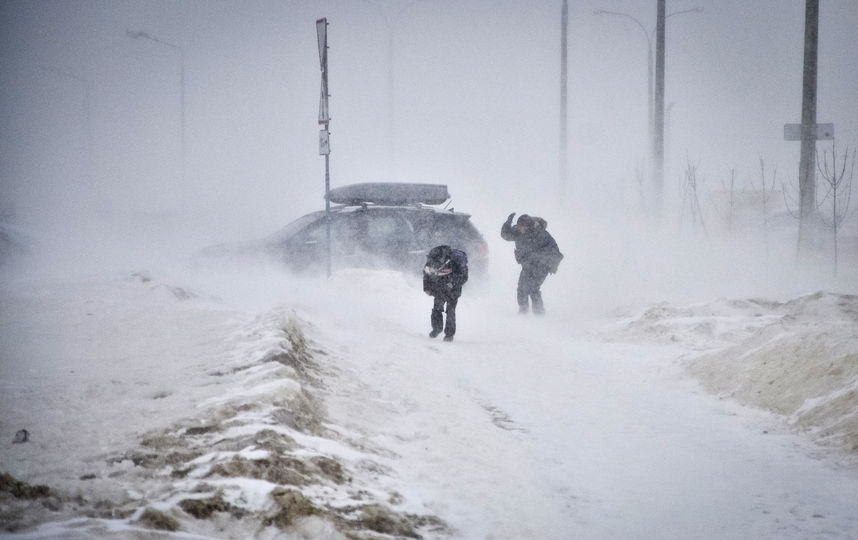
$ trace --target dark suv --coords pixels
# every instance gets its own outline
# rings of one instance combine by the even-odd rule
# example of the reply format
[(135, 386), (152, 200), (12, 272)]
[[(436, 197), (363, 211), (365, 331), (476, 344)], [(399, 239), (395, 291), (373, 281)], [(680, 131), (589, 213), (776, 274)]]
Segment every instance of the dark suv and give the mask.
[[(470, 220), (470, 214), (443, 209), (438, 206), (450, 198), (446, 185), (393, 183), (368, 183), (343, 186), (329, 191), (329, 201), (336, 204), (330, 208), (331, 260), (333, 269), (354, 268), (394, 269), (409, 272), (421, 272), (429, 249), (444, 244), (464, 251), (468, 254), (470, 272), (476, 277), (487, 272), (488, 250), (485, 240)], [(308, 214), (292, 222), (263, 241), (263, 250), (295, 272), (302, 273), (324, 272), (327, 265), (327, 241), (326, 212), (322, 210)]]

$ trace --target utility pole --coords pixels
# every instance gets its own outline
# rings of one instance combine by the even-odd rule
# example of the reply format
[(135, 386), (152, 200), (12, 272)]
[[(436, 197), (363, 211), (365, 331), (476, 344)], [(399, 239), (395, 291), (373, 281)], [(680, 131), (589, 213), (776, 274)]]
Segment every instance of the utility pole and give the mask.
[(657, 0), (656, 44), (655, 75), (655, 84), (653, 162), (654, 203), (655, 215), (661, 217), (663, 205), (664, 176), (664, 123), (665, 101), (665, 56), (666, 0)]
[(559, 190), (561, 205), (566, 197), (568, 172), (568, 146), (567, 141), (568, 109), (567, 86), (568, 77), (567, 72), (568, 42), (567, 38), (568, 26), (568, 0), (563, 0), (561, 11), (561, 63), (560, 70), (561, 76), (560, 99), (560, 128), (559, 155), (560, 167)]
[(388, 34), (387, 67), (387, 99), (388, 103), (387, 120), (387, 131), (389, 174), (395, 175), (397, 166), (396, 151), (396, 125), (395, 102), (395, 76), (394, 72), (395, 58), (395, 37), (396, 25), (407, 10), (424, 0), (408, 0), (388, 16), (388, 11), (379, 6), (373, 0), (361, 0), (367, 4), (373, 6), (383, 17)]
[(806, 0), (804, 44), (802, 104), (801, 127), (801, 148), (799, 170), (800, 221), (799, 226), (799, 248), (806, 242), (810, 219), (815, 210), (815, 153), (817, 130), (816, 119), (817, 71), (819, 0)]

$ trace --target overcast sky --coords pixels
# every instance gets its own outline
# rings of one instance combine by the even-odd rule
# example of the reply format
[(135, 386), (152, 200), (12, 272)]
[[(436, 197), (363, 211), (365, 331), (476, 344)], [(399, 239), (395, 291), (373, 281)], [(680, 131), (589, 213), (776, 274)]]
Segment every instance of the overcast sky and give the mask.
[[(501, 0), (199, 1), (31, 1), (0, 3), (0, 209), (5, 219), (43, 232), (85, 220), (131, 215), (181, 215), (221, 236), (236, 232), (264, 233), (323, 205), (324, 160), (318, 153), (319, 63), (314, 20), (328, 17), (332, 185), (383, 179), (448, 183), (458, 205), (485, 208), (489, 224), (513, 211), (559, 203), (557, 209), (583, 199), (605, 212), (622, 212), (636, 203), (636, 168), (646, 172), (647, 62), (645, 32), (630, 18), (594, 14), (595, 8), (623, 12), (654, 29), (656, 0), (572, 0), (569, 17), (569, 176), (565, 201), (558, 198), (560, 1)], [(760, 156), (788, 183), (797, 178), (799, 143), (783, 141), (783, 123), (800, 121), (804, 0), (667, 0), (668, 13), (700, 7), (703, 11), (668, 18), (666, 75), (667, 133), (666, 196), (675, 198), (683, 168), (690, 160), (710, 187), (719, 186), (735, 167), (740, 182), (757, 181)], [(820, 0), (818, 121), (834, 123), (839, 146), (858, 145), (858, 1)], [(127, 31), (141, 31), (158, 40), (128, 37)], [(184, 70), (184, 104), (181, 99), (181, 66)], [(181, 111), (185, 117), (183, 153)]]

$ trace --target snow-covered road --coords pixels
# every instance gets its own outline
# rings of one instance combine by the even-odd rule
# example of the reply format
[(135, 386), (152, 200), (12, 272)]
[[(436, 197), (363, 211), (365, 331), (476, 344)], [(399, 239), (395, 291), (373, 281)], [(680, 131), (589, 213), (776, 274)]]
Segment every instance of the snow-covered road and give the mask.
[[(858, 538), (858, 468), (789, 431), (783, 418), (707, 394), (682, 366), (688, 345), (661, 339), (628, 341), (607, 321), (583, 322), (549, 300), (545, 318), (517, 315), (510, 291), (467, 291), (459, 305), (459, 331), (453, 344), (428, 338), (430, 301), (413, 281), (397, 274), (353, 270), (310, 284), (277, 275), (196, 283), (194, 289), (139, 276), (68, 283), (21, 282), (6, 290), (2, 323), (6, 341), (0, 380), (9, 417), (2, 421), (3, 471), (21, 480), (64, 489), (66, 513), (44, 514), (30, 521), (70, 519), (79, 489), (82, 501), (114, 498), (107, 508), (117, 517), (49, 524), (26, 535), (35, 538), (86, 535), (130, 538), (143, 533), (138, 519), (144, 507), (158, 508), (181, 521), (182, 534), (216, 538), (281, 537), (284, 531), (262, 523), (274, 513), (272, 468), (321, 457), (341, 467), (347, 483), (319, 477), (302, 488), (318, 507), (336, 510), (378, 501), (414, 519), (424, 537), (477, 539), (658, 538)], [(264, 360), (288, 345), (282, 331), (294, 322), (308, 339), (323, 381), (312, 393), (323, 401), (322, 426), (307, 430), (287, 410), (302, 378), (281, 362)], [(211, 496), (235, 510), (208, 524), (177, 508), (181, 498)], [(294, 533), (315, 538), (343, 538), (333, 527), (316, 524)], [(13, 430), (29, 426), (35, 439), (25, 445), (11, 443)], [(437, 516), (446, 526), (435, 526), (420, 516)], [(701, 320), (685, 318), (690, 327), (706, 326)]]
[[(785, 430), (781, 419), (706, 394), (681, 370), (679, 347), (611, 344), (579, 332), (558, 318), (521, 317), (509, 306), (486, 297), (463, 298), (459, 311), (459, 335), (453, 345), (427, 338), (429, 301), (420, 314), (410, 304), (394, 301), (400, 289), (387, 298), (347, 298), (336, 333), (322, 332), (322, 342), (338, 343), (337, 360), (349, 366), (353, 391), (331, 401), (332, 416), (358, 425), (400, 456), (397, 489), (423, 500), (466, 538), (855, 538), (858, 531), (858, 473), (815, 455), (812, 445)], [(350, 318), (353, 309), (365, 315)]]

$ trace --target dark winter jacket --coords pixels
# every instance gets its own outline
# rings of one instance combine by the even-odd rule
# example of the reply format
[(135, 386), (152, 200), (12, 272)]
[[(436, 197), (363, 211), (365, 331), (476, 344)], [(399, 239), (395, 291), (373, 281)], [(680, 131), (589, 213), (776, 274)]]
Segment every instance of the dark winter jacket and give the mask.
[(423, 276), (423, 288), (426, 293), (433, 296), (441, 296), (447, 298), (458, 298), (461, 294), (463, 284), (468, 281), (468, 265), (458, 257), (454, 256), (453, 250), (447, 245), (434, 247), (428, 254)]
[[(515, 242), (515, 258), (518, 263), (524, 266), (535, 266), (546, 270), (551, 273), (556, 273), (563, 256), (559, 249), (555, 240), (546, 229), (547, 223), (543, 218), (531, 218), (523, 214), (519, 219), (519, 223), (513, 227), (511, 217), (502, 225), (501, 236), (504, 240)], [(519, 224), (523, 222), (527, 223), (527, 228), (523, 229)]]

